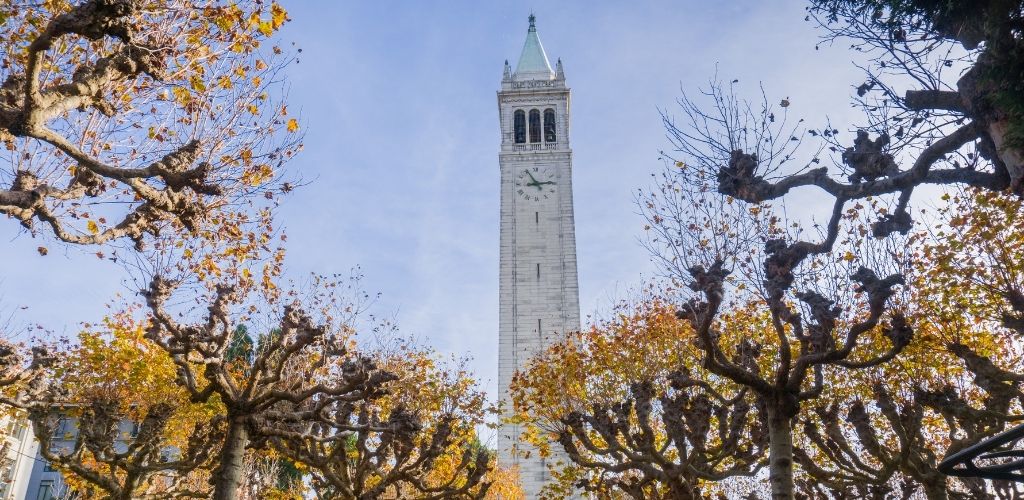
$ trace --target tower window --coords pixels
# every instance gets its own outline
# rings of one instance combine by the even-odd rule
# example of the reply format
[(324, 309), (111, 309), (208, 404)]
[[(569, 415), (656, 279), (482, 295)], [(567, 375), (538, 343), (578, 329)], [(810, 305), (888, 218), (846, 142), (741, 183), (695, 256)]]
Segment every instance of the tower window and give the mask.
[(526, 118), (524, 110), (518, 110), (514, 112), (514, 143), (526, 143)]
[(544, 138), (545, 142), (555, 142), (556, 136), (555, 114), (554, 110), (549, 108), (544, 111)]
[(539, 110), (534, 109), (529, 111), (529, 138), (531, 143), (538, 143), (541, 139), (541, 119)]
[(538, 262), (536, 265), (536, 273), (537, 279), (539, 282), (540, 278), (540, 265)]

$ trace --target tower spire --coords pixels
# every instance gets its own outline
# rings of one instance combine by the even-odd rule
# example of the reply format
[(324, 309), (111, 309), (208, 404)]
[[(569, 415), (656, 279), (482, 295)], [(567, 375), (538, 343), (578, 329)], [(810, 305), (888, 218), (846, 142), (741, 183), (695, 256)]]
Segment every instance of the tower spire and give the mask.
[(551, 80), (555, 78), (555, 74), (549, 62), (536, 30), (536, 16), (531, 13), (529, 17), (529, 26), (526, 39), (513, 77), (514, 80)]

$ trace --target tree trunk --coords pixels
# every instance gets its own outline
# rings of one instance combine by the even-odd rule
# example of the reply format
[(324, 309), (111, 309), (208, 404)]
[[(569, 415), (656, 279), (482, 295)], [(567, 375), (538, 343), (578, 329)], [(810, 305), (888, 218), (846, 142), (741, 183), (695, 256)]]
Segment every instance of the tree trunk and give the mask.
[(133, 474), (128, 474), (125, 478), (123, 485), (120, 491), (110, 495), (111, 500), (133, 500), (134, 495), (141, 485), (139, 480), (140, 478)]
[(793, 463), (793, 441), (790, 412), (777, 407), (778, 403), (767, 405), (769, 438), (769, 476), (771, 488), (771, 499), (776, 500), (792, 500), (794, 496)]
[(995, 149), (993, 161), (1004, 165), (1010, 178), (1010, 189), (1018, 194), (1024, 192), (1024, 152), (1019, 147), (1008, 143), (1008, 139), (1011, 132), (1011, 115), (1009, 111), (992, 103), (993, 97), (1000, 92), (1010, 92), (1004, 88), (1000, 88), (990, 79), (984, 76), (992, 64), (991, 58), (982, 53), (973, 68), (963, 75), (957, 82), (958, 91), (967, 107), (968, 115), (985, 129), (986, 135), (991, 139)]
[(693, 483), (689, 483), (685, 481), (674, 480), (669, 483), (669, 488), (670, 498), (681, 500), (696, 500), (699, 498)]
[(928, 500), (948, 500), (948, 495), (945, 481), (937, 482), (937, 480), (923, 483), (924, 494)]
[(220, 462), (211, 479), (214, 483), (213, 500), (233, 500), (237, 498), (242, 479), (243, 465), (245, 451), (249, 441), (248, 429), (244, 418), (240, 417), (233, 417), (228, 420), (229, 428), (220, 457)]

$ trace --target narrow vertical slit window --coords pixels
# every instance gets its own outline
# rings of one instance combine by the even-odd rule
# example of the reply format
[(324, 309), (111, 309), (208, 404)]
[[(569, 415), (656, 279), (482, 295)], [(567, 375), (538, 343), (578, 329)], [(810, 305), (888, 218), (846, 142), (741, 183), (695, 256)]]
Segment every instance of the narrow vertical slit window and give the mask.
[(529, 143), (539, 143), (541, 140), (541, 123), (540, 110), (534, 109), (529, 111)]
[(537, 330), (538, 334), (541, 334), (542, 330), (541, 323), (541, 319), (538, 319), (537, 322)]
[(549, 108), (544, 111), (544, 142), (556, 142), (556, 135), (555, 114), (554, 110)]
[(514, 142), (518, 144), (526, 142), (526, 113), (522, 110), (518, 110), (514, 112)]
[(539, 212), (535, 212), (535, 223), (538, 224), (539, 224)]
[(538, 262), (536, 265), (536, 271), (537, 279), (539, 282), (540, 278), (540, 265)]

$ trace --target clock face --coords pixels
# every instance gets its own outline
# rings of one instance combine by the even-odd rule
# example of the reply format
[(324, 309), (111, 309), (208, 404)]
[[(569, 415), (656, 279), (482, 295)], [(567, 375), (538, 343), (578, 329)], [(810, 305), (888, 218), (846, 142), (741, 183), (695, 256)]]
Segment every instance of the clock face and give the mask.
[(556, 188), (555, 175), (555, 170), (541, 167), (529, 167), (520, 171), (516, 177), (515, 182), (515, 190), (516, 194), (526, 200), (537, 202), (551, 198), (555, 193)]

